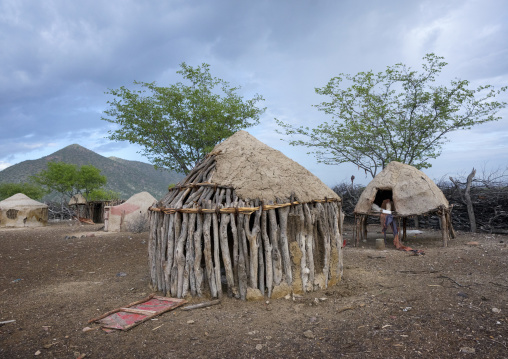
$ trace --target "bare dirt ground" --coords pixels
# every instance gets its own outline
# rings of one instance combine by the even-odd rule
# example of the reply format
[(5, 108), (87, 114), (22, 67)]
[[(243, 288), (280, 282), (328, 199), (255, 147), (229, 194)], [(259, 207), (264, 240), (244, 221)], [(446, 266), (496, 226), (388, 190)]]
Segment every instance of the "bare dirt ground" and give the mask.
[[(384, 250), (375, 250), (375, 239), (380, 236), (378, 227), (371, 227), (369, 239), (358, 248), (347, 246), (344, 253), (344, 277), (340, 284), (322, 291), (306, 294), (302, 298), (247, 302), (226, 298), (217, 306), (189, 311), (176, 309), (125, 332), (106, 333), (101, 330), (83, 331), (89, 319), (150, 295), (147, 259), (147, 234), (112, 234), (101, 232), (100, 225), (86, 226), (61, 223), (38, 229), (0, 229), (0, 322), (15, 320), (0, 326), (0, 358), (286, 358), (508, 358), (508, 236), (458, 233), (458, 238), (450, 241), (449, 248), (442, 248), (439, 231), (410, 237), (406, 244), (425, 251), (425, 256), (413, 256), (389, 246)], [(197, 298), (188, 300), (194, 304), (209, 299)]]

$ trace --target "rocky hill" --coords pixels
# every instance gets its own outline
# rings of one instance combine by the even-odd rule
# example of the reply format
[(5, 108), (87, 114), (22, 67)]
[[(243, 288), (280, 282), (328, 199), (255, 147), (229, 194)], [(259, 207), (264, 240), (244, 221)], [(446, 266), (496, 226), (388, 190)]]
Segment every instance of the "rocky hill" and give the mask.
[(115, 157), (104, 157), (77, 144), (73, 144), (66, 147), (49, 155), (36, 160), (27, 160), (9, 167), (0, 172), (0, 183), (11, 183), (28, 182), (30, 176), (32, 176), (45, 169), (49, 161), (62, 161), (80, 166), (85, 165), (92, 165), (101, 170), (101, 174), (107, 176), (107, 183), (105, 188), (120, 193), (122, 199), (127, 199), (134, 194), (142, 191), (146, 191), (152, 194), (155, 198), (159, 199), (166, 194), (169, 185), (176, 183), (184, 177), (183, 175), (173, 171), (161, 170), (157, 170), (151, 165), (143, 162), (126, 160)]

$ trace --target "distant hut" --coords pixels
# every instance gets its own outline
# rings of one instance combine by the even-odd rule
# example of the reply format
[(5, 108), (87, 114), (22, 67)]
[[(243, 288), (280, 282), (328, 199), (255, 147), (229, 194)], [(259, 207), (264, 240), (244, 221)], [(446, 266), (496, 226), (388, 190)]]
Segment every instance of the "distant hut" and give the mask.
[(122, 204), (114, 206), (105, 206), (104, 223), (105, 223), (104, 230), (111, 232), (126, 232), (124, 231), (138, 232), (148, 228), (148, 208), (157, 201), (149, 192), (141, 192), (134, 195)]
[(124, 202), (124, 200), (103, 200), (87, 201), (85, 197), (81, 194), (76, 194), (71, 198), (69, 202), (69, 206), (74, 210), (75, 214), (80, 220), (85, 219), (93, 221), (95, 223), (105, 223), (105, 218), (104, 220), (105, 215), (106, 207), (116, 206)]
[(189, 294), (200, 296), (206, 293), (220, 298), (225, 290), (229, 296), (245, 299), (268, 297), (276, 298), (292, 293), (308, 292), (335, 284), (342, 276), (342, 214), (340, 197), (307, 170), (281, 153), (262, 143), (245, 131), (239, 131), (216, 147), (150, 211), (149, 261), (153, 288), (180, 298)]
[(38, 202), (21, 193), (18, 193), (0, 202), (0, 227), (35, 227), (46, 226), (48, 221), (48, 207), (46, 204)]
[(441, 222), (443, 245), (447, 246), (449, 236), (455, 237), (451, 220), (451, 208), (444, 194), (430, 178), (419, 170), (412, 166), (394, 161), (388, 164), (367, 186), (362, 193), (354, 210), (356, 222), (355, 234), (356, 244), (362, 239), (366, 238), (366, 225), (368, 216), (379, 216), (385, 208), (382, 203), (389, 203), (394, 217), (403, 220), (403, 240), (405, 236), (407, 218), (417, 216), (433, 214), (439, 216)]

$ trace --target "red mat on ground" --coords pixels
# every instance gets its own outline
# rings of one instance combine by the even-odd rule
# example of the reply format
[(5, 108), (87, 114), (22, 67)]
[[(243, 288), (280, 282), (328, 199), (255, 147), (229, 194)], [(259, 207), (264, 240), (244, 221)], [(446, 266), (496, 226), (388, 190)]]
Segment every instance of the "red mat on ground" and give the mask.
[(106, 331), (111, 331), (112, 329), (123, 330), (127, 330), (143, 322), (186, 303), (184, 299), (171, 298), (156, 296), (152, 294), (152, 295), (142, 300), (130, 304), (124, 307), (113, 310), (89, 321), (89, 323), (96, 322)]

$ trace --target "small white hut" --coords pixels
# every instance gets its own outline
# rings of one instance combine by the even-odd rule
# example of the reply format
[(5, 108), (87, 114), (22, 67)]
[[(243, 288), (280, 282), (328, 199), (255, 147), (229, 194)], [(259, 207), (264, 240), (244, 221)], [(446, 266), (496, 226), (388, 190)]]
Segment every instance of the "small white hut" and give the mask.
[(106, 206), (104, 214), (104, 230), (112, 232), (123, 232), (127, 231), (136, 232), (142, 231), (143, 228), (148, 228), (148, 208), (157, 201), (149, 192), (141, 192), (132, 196), (125, 202), (116, 206)]
[(48, 221), (48, 207), (46, 204), (38, 202), (21, 193), (18, 193), (0, 202), (0, 227), (35, 227), (46, 226)]

